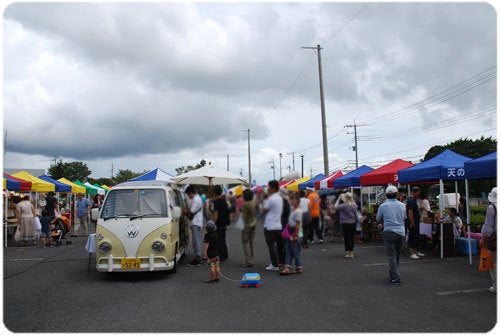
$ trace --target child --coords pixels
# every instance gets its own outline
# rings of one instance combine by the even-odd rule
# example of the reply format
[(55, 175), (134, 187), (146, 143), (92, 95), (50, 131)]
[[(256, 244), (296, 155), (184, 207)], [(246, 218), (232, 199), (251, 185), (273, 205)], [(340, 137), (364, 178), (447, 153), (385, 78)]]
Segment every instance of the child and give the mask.
[[(303, 236), (301, 227), (302, 217), (302, 212), (299, 207), (300, 201), (300, 196), (296, 193), (292, 193), (289, 197), (292, 208), (288, 223), (288, 229), (293, 230), (293, 232), (290, 231), (291, 238), (285, 240), (285, 265), (284, 269), (279, 274), (284, 275), (295, 273), (299, 274), (303, 273), (303, 266), (301, 258), (300, 249), (301, 242)], [(295, 266), (296, 270), (294, 273), (291, 269), (292, 259), (296, 260), (295, 261)]]
[(205, 227), (206, 231), (204, 238), (204, 242), (203, 253), (204, 257), (206, 257), (210, 272), (210, 279), (204, 282), (209, 283), (219, 282), (220, 278), (220, 263), (219, 252), (217, 243), (216, 230), (216, 226), (214, 222), (210, 220)]
[(456, 208), (452, 207), (448, 209), (448, 214), (449, 218), (454, 225), (453, 228), (455, 238), (456, 237), (460, 237), (462, 229), (463, 224)]
[[(57, 220), (52, 215), (51, 217), (51, 212), (47, 210), (43, 210), (42, 212), (42, 216), (40, 220), (41, 224), (41, 234), (42, 248), (46, 248), (46, 246), (52, 247), (52, 243), (51, 230), (50, 226)], [(46, 238), (48, 238), (48, 242), (46, 245)]]

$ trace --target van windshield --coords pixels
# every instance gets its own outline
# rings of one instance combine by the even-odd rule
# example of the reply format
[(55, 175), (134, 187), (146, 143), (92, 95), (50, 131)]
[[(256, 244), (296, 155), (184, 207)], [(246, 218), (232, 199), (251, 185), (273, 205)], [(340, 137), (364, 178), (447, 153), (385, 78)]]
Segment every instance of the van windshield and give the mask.
[(152, 216), (167, 216), (167, 210), (166, 195), (163, 189), (127, 189), (117, 190), (115, 189), (110, 191), (103, 206), (101, 213), (102, 213), (101, 217), (105, 219), (117, 217), (130, 217), (132, 218)]

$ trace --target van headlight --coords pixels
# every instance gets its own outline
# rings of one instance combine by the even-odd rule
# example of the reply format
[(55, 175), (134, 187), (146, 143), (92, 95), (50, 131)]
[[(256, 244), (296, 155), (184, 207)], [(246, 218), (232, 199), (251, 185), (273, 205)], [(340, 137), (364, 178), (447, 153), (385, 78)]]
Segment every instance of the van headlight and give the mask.
[(152, 245), (152, 250), (153, 250), (158, 253), (159, 253), (164, 250), (165, 246), (165, 244), (159, 241), (155, 241)]
[(111, 251), (112, 247), (110, 243), (108, 242), (104, 242), (100, 244), (99, 245), (99, 251), (104, 254), (109, 253)]

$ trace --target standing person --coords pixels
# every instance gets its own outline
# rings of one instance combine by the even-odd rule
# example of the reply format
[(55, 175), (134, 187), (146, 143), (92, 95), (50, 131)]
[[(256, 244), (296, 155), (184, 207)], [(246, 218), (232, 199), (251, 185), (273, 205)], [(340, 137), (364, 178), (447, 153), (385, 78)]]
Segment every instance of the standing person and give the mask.
[(310, 215), (311, 219), (310, 226), (309, 236), (311, 243), (314, 243), (314, 231), (318, 239), (316, 243), (323, 243), (323, 239), (320, 227), (320, 203), (321, 201), (319, 196), (315, 191), (314, 193), (314, 188), (308, 187), (306, 189), (308, 195), (307, 196), (310, 202), (309, 206)]
[(22, 199), (16, 206), (16, 213), (18, 224), (21, 234), (21, 239), (26, 247), (29, 241), (36, 245), (35, 234), (35, 221), (36, 211), (33, 205), (30, 201), (30, 195), (25, 195)]
[(219, 282), (220, 278), (220, 266), (219, 249), (217, 245), (217, 231), (215, 223), (211, 220), (207, 222), (206, 229), (206, 233), (203, 240), (203, 254), (207, 259), (207, 263), (209, 268), (210, 274), (210, 279), (206, 280), (205, 279), (205, 283), (210, 283)]
[(76, 209), (77, 215), (73, 233), (71, 236), (78, 237), (78, 233), (80, 225), (83, 225), (84, 229), (84, 236), (88, 236), (88, 214), (92, 208), (92, 204), (87, 198), (83, 197), (83, 193), (79, 193), (77, 196), (78, 199), (76, 203)]
[(228, 259), (228, 250), (226, 242), (226, 227), (230, 224), (230, 220), (228, 202), (222, 195), (223, 191), (221, 185), (215, 185), (213, 190), (215, 197), (211, 203), (212, 207), (212, 215), (211, 219), (216, 225), (217, 239), (217, 243), (219, 251), (220, 260), (224, 261)]
[(52, 247), (52, 241), (51, 230), (50, 225), (55, 223), (56, 219), (52, 213), (51, 212), (51, 211), (45, 209), (42, 213), (42, 216), (40, 220), (41, 224), (41, 236), (42, 248), (46, 248), (47, 246)]
[(389, 265), (389, 282), (395, 284), (401, 283), (401, 280), (399, 272), (399, 261), (405, 237), (405, 228), (404, 223), (406, 214), (405, 205), (396, 199), (398, 191), (395, 186), (388, 186), (385, 191), (387, 199), (384, 203), (379, 206), (377, 213), (376, 219), (379, 224), (383, 224), (383, 238)]
[(338, 199), (335, 205), (334, 204), (334, 208), (339, 214), (339, 218), (342, 229), (346, 254), (345, 257), (348, 258), (353, 258), (354, 256), (353, 252), (354, 246), (354, 235), (355, 237), (357, 219), (356, 212), (357, 206), (353, 198), (351, 193), (347, 192), (341, 194)]
[(266, 270), (277, 271), (279, 270), (279, 264), (284, 262), (284, 254), (282, 254), (282, 246), (283, 244), (281, 234), (282, 229), (281, 218), (283, 207), (283, 200), (279, 193), (279, 181), (273, 180), (268, 182), (268, 191), (269, 195), (268, 198), (264, 204), (262, 210), (265, 215), (264, 226), (265, 239), (269, 250), (269, 254), (271, 262), (266, 268)]
[(253, 246), (255, 234), (256, 224), (256, 208), (254, 204), (253, 197), (254, 195), (252, 191), (248, 189), (243, 191), (243, 196), (244, 202), (242, 210), (242, 216), (244, 224), (244, 230), (243, 228), (241, 239), (243, 247), (244, 256), (244, 260), (243, 267), (252, 267), (254, 262), (254, 246)]
[(203, 244), (202, 246), (202, 233), (201, 231), (203, 227), (203, 205), (201, 197), (197, 194), (195, 189), (191, 186), (188, 186), (185, 191), (186, 195), (188, 196), (189, 202), (189, 209), (186, 209), (184, 212), (190, 221), (190, 226), (192, 233), (192, 245), (194, 253), (194, 259), (187, 266), (200, 266), (201, 262)]
[(419, 208), (420, 214), (419, 232), (420, 236), (420, 248), (424, 250), (428, 249), (427, 248), (427, 236), (424, 232), (420, 231), (420, 227), (426, 227), (421, 225), (425, 224), (424, 223), (424, 219), (427, 219), (431, 210), (430, 204), (428, 200), (426, 195), (423, 193), (421, 193), (419, 199), (417, 200), (417, 204)]
[(413, 187), (411, 190), (410, 195), (407, 199), (406, 207), (408, 223), (408, 233), (409, 235), (408, 240), (408, 244), (410, 252), (410, 259), (418, 259), (421, 257), (426, 256), (422, 253), (418, 252), (417, 248), (419, 247), (420, 235), (420, 211), (417, 202), (421, 192), (419, 187)]
[(490, 274), (492, 279), (492, 285), (489, 289), (489, 292), (496, 293), (497, 289), (496, 268), (497, 267), (496, 260), (497, 256), (496, 249), (496, 238), (497, 234), (496, 230), (497, 214), (496, 203), (497, 205), (497, 189), (495, 186), (491, 191), (488, 197), (490, 204), (487, 208), (485, 222), (482, 227), (481, 232), (483, 236), (479, 242), (479, 245), (481, 248), (486, 247), (491, 256), (492, 266), (490, 270)]
[(397, 199), (398, 200), (403, 203), (406, 204), (407, 198), (407, 188), (402, 186), (398, 188)]
[(45, 210), (49, 211), (51, 215), (52, 216), (56, 217), (56, 212), (59, 212), (59, 207), (58, 202), (53, 191), (49, 191), (48, 195), (45, 200), (46, 201)]
[[(289, 197), (292, 210), (289, 217), (288, 224), (288, 228), (284, 228), (293, 231), (289, 239), (285, 239), (285, 264), (284, 268), (279, 274), (284, 275), (294, 273), (303, 274), (303, 267), (301, 255), (300, 250), (301, 239), (303, 235), (301, 227), (302, 214), (299, 205), (300, 201), (300, 197), (297, 193), (293, 193), (289, 195)], [(295, 262), (295, 270), (293, 273), (291, 269), (293, 259)]]
[(306, 193), (304, 190), (300, 190), (302, 191), (299, 191), (300, 196), (300, 200), (299, 207), (302, 213), (302, 230), (304, 238), (302, 240), (302, 245), (305, 249), (309, 247), (308, 243), (308, 239), (310, 222), (309, 203), (310, 203), (309, 199), (306, 197)]

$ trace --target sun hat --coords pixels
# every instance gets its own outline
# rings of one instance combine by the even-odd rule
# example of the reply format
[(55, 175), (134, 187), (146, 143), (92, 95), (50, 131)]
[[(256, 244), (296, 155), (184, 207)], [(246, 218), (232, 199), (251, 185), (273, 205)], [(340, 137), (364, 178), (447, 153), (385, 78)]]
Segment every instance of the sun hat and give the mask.
[(316, 190), (312, 187), (306, 187), (306, 190), (309, 191), (313, 191)]
[(493, 187), (489, 195), (488, 196), (488, 201), (491, 202), (496, 203), (497, 201), (497, 187)]
[(391, 185), (387, 187), (385, 191), (386, 194), (394, 194), (398, 192), (398, 190), (395, 186)]

